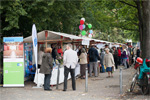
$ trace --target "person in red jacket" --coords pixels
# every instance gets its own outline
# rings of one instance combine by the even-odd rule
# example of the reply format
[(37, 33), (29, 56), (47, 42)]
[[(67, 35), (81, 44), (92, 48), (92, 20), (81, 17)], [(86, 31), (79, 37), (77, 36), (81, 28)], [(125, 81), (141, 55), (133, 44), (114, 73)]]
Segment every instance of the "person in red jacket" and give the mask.
[(63, 56), (63, 52), (61, 47), (58, 47), (57, 51), (59, 55), (60, 53), (60, 56)]
[(116, 48), (118, 49), (118, 63), (120, 66), (121, 62), (121, 51), (120, 47)]

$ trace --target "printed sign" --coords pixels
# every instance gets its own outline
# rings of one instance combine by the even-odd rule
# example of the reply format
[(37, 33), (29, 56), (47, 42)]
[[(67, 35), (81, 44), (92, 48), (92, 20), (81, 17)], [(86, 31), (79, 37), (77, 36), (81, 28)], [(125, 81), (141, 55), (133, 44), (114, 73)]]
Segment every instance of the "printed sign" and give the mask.
[(88, 40), (82, 40), (82, 45), (89, 45), (90, 41)]
[(3, 63), (4, 67), (2, 68), (4, 68), (3, 72), (4, 78), (3, 87), (23, 87), (24, 85), (24, 55), (23, 50), (24, 52), (23, 46), (24, 48), (23, 41), (23, 37), (4, 37), (3, 40), (4, 47), (3, 56)]

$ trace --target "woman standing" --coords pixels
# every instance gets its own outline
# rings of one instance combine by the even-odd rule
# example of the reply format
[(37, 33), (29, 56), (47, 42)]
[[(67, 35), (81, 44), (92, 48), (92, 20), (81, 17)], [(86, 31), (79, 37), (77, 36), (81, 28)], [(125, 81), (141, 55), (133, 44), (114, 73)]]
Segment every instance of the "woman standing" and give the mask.
[[(113, 75), (112, 71), (115, 64), (114, 61), (113, 55), (110, 53), (108, 48), (105, 49), (106, 53), (104, 57), (104, 61), (103, 64), (107, 67), (106, 70), (108, 73), (108, 77), (107, 78), (113, 77)], [(110, 75), (111, 73), (111, 77)]]
[(127, 69), (127, 54), (126, 47), (124, 45), (123, 48), (122, 56), (124, 68)]
[(80, 67), (81, 79), (85, 79), (85, 71), (87, 67), (87, 54), (84, 48), (82, 48), (81, 51), (81, 53), (79, 57), (80, 61)]
[(41, 73), (45, 74), (44, 83), (44, 90), (49, 91), (51, 91), (50, 86), (50, 81), (53, 68), (53, 62), (52, 64), (53, 60), (51, 55), (52, 49), (51, 48), (47, 48), (45, 51), (45, 54), (43, 55), (41, 68), (40, 69), (40, 73)]

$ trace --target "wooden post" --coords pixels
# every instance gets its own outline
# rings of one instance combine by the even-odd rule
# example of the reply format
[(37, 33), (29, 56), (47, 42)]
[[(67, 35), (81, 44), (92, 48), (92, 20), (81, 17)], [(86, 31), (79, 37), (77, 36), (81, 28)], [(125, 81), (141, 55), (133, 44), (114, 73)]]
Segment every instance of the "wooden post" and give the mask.
[(72, 42), (73, 48), (74, 51), (74, 39)]
[[(61, 47), (63, 53), (63, 41), (61, 41)], [(63, 39), (63, 36), (61, 36), (61, 39)]]
[[(45, 38), (47, 41), (48, 34), (48, 31), (45, 31)], [(46, 40), (45, 45), (47, 49), (47, 42)]]

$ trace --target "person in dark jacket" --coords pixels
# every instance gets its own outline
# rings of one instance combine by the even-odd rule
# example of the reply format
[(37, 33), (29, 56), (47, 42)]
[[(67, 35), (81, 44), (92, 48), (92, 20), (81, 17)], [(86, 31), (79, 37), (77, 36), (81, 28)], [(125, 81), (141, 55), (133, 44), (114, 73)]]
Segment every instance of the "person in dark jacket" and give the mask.
[(137, 47), (137, 51), (136, 52), (137, 58), (141, 56), (140, 55), (141, 51), (140, 51), (139, 47)]
[(52, 64), (53, 60), (51, 55), (52, 49), (51, 48), (47, 48), (45, 51), (45, 54), (43, 55), (41, 68), (40, 69), (40, 73), (44, 74), (45, 75), (44, 82), (44, 90), (49, 91), (51, 91), (50, 86), (50, 81), (53, 68), (53, 62)]
[(97, 63), (99, 56), (98, 52), (94, 47), (93, 45), (89, 50), (88, 52), (89, 56), (89, 62), (90, 68), (89, 72), (90, 70), (89, 75), (91, 78), (93, 69), (94, 67), (94, 73), (96, 78), (98, 76), (97, 71), (97, 69), (98, 63)]
[(59, 55), (57, 51), (56, 46), (55, 44), (52, 44), (52, 57), (54, 60), (55, 61), (58, 57), (59, 59)]
[(116, 69), (118, 69), (118, 52), (116, 48), (117, 47), (113, 47), (113, 54), (115, 65)]
[(100, 62), (102, 69), (102, 73), (105, 72), (104, 64), (103, 64), (105, 53), (105, 52), (102, 48), (101, 51), (100, 58), (101, 58)]

